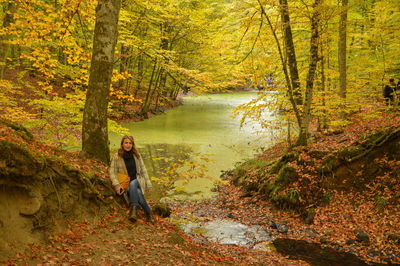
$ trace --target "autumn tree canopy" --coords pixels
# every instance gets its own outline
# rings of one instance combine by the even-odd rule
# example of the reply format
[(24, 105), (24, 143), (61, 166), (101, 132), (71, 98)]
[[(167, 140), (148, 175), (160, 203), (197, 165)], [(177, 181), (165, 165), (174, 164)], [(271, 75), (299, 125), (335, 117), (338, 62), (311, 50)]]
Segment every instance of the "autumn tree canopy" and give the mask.
[[(118, 34), (111, 82), (109, 110), (118, 113), (129, 105), (136, 106), (136, 111), (145, 116), (149, 112), (156, 112), (175, 98), (185, 85), (197, 92), (222, 91), (240, 88), (255, 88), (262, 83), (267, 93), (259, 94), (259, 99), (239, 108), (236, 112), (244, 114), (244, 120), (251, 118), (268, 127), (278, 123), (279, 127), (295, 127), (301, 136), (299, 144), (304, 144), (308, 134), (308, 119), (316, 119), (321, 130), (348, 124), (347, 115), (358, 110), (372, 108), (382, 101), (381, 93), (382, 87), (390, 77), (397, 78), (400, 69), (399, 46), (400, 2), (393, 0), (363, 1), (350, 2), (335, 0), (313, 1), (291, 1), (261, 0), (229, 1), (213, 0), (199, 1), (154, 0), (150, 1), (122, 1), (118, 25)], [(0, 31), (0, 72), (3, 76), (0, 95), (3, 118), (16, 121), (23, 121), (47, 134), (49, 141), (63, 146), (80, 144), (80, 134), (72, 133), (80, 130), (84, 103), (88, 86), (96, 15), (97, 0), (45, 1), (3, 0), (0, 18), (3, 26)], [(34, 96), (22, 107), (15, 103), (18, 98), (18, 87), (28, 86), (22, 81), (25, 74), (38, 79), (32, 86)], [(285, 110), (279, 120), (265, 121), (261, 113), (266, 110), (274, 111)], [(6, 74), (17, 69), (20, 74), (20, 85), (11, 84)], [(118, 133), (125, 130), (109, 118), (109, 129)], [(267, 91), (279, 92), (272, 97)]]

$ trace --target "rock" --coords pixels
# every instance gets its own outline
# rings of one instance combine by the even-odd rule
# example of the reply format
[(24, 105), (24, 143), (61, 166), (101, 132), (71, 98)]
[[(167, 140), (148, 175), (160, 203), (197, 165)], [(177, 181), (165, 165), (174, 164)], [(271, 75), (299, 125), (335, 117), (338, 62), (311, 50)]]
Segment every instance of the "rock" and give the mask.
[(346, 242), (347, 245), (351, 245), (353, 244), (358, 240), (355, 239), (348, 239)]
[(320, 239), (320, 243), (323, 244), (324, 244), (328, 243), (327, 239), (325, 238), (327, 237), (321, 237)]
[(370, 239), (367, 233), (363, 232), (362, 230), (356, 229), (355, 231), (356, 237), (358, 242), (362, 242), (367, 244), (368, 243), (370, 242)]
[(30, 216), (35, 214), (39, 211), (41, 206), (41, 202), (39, 198), (37, 197), (33, 197), (35, 198), (31, 198), (25, 202), (27, 203), (21, 206), (20, 207), (19, 213), (22, 215)]
[(166, 218), (164, 217), (169, 217), (171, 215), (171, 211), (172, 211), (170, 207), (161, 203), (158, 203), (152, 208), (154, 213), (160, 216)]
[(392, 242), (399, 243), (400, 245), (400, 234), (394, 233), (390, 233), (387, 237), (387, 239), (390, 241), (394, 241)]
[(278, 232), (283, 233), (287, 233), (289, 228), (289, 225), (285, 222), (281, 222), (277, 224), (276, 223), (276, 227), (278, 231)]
[(314, 229), (310, 228), (306, 228), (305, 232), (308, 233), (306, 234), (312, 238), (316, 237), (317, 235), (317, 233)]
[(261, 242), (255, 245), (253, 248), (261, 251), (268, 252), (268, 253), (270, 252), (274, 252), (276, 251), (274, 246), (273, 245), (271, 241), (264, 241), (266, 242)]
[(355, 255), (350, 253), (339, 251), (334, 248), (330, 247), (324, 247), (317, 243), (313, 242), (308, 242), (304, 240), (289, 239), (283, 238), (278, 238), (273, 240), (273, 244), (277, 251), (278, 252), (285, 256), (287, 256), (291, 259), (299, 259), (307, 262), (313, 265), (349, 265), (353, 266), (364, 265), (368, 265)]

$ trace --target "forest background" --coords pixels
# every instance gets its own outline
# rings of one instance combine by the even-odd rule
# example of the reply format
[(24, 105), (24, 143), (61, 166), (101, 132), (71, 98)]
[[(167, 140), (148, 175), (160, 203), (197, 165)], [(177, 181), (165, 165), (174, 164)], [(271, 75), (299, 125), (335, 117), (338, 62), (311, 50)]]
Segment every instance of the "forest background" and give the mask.
[[(116, 121), (136, 116), (144, 116), (165, 109), (185, 86), (197, 93), (228, 91), (259, 86), (279, 92), (272, 100), (264, 101), (268, 94), (260, 94), (257, 100), (237, 109), (237, 113), (244, 114), (243, 121), (248, 118), (259, 120), (264, 127), (273, 126), (286, 127), (293, 124), (307, 137), (310, 132), (302, 132), (312, 117), (322, 131), (349, 123), (348, 115), (361, 110), (370, 110), (367, 116), (378, 116), (383, 109), (375, 108), (378, 104), (382, 105), (382, 88), (389, 78), (399, 75), (399, 42), (400, 3), (394, 0), (370, 1), (290, 1), (289, 6), (283, 1), (121, 1), (118, 28), (107, 117), (110, 131), (126, 132)], [(20, 122), (40, 135), (44, 141), (63, 147), (80, 145), (81, 129), (86, 91), (88, 87), (96, 17), (96, 1), (2, 1), (1, 19), (0, 72), (0, 112), (3, 119)], [(262, 114), (263, 110), (276, 111), (277, 107), (289, 111), (277, 121), (263, 121)], [(268, 77), (274, 80), (272, 88), (267, 82)]]

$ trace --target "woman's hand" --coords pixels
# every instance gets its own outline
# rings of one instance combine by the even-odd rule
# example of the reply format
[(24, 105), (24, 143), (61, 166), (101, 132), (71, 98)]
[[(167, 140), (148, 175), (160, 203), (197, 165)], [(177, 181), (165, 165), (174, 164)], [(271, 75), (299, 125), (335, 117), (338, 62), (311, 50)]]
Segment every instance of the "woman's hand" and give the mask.
[(123, 193), (123, 189), (120, 187), (116, 188), (115, 189), (116, 193), (119, 195), (121, 195)]

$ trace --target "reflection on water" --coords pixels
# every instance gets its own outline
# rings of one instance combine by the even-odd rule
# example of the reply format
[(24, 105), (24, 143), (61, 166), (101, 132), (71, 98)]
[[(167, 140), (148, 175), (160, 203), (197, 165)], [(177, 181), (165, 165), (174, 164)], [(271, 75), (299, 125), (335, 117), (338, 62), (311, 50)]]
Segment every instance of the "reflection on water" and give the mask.
[[(270, 132), (257, 135), (253, 133), (260, 129), (256, 123), (250, 123), (240, 129), (240, 117), (235, 119), (229, 117), (234, 107), (247, 102), (256, 97), (256, 92), (240, 92), (229, 94), (219, 94), (184, 98), (184, 104), (159, 116), (140, 122), (124, 124), (130, 131), (140, 152), (144, 157), (150, 176), (158, 178), (174, 164), (183, 164), (189, 161), (199, 165), (206, 165), (205, 174), (213, 178), (218, 178), (221, 172), (232, 168), (235, 163), (254, 156), (256, 151), (272, 144)], [(211, 196), (210, 188), (214, 186), (212, 180), (207, 178), (197, 178), (185, 184), (179, 180), (176, 185), (185, 187), (185, 193), (175, 197), (185, 198), (184, 196), (191, 195), (191, 199), (207, 198)], [(111, 147), (114, 151), (119, 147), (121, 136), (111, 134)], [(181, 172), (186, 173), (194, 167), (186, 166)]]
[(162, 170), (166, 169), (174, 163), (179, 164), (190, 159), (190, 155), (193, 151), (189, 145), (185, 145), (171, 144), (162, 143), (160, 144), (149, 144), (141, 145), (143, 148), (140, 149), (146, 166), (148, 171), (151, 176), (161, 176), (165, 172)]

